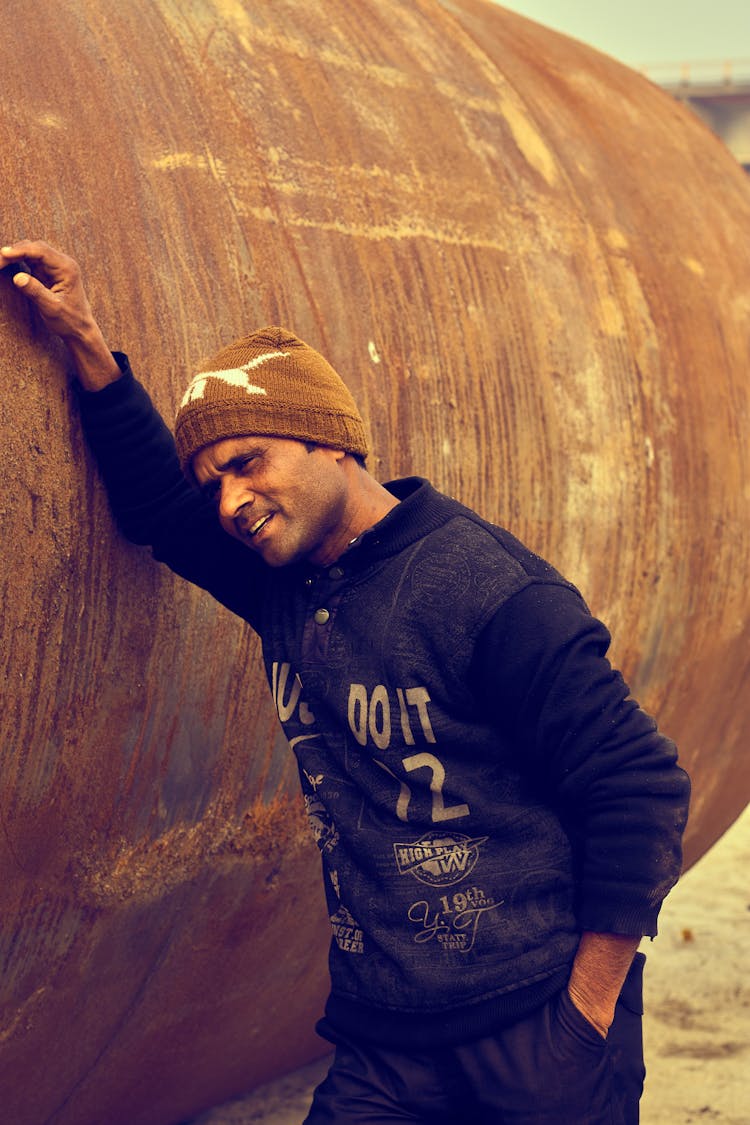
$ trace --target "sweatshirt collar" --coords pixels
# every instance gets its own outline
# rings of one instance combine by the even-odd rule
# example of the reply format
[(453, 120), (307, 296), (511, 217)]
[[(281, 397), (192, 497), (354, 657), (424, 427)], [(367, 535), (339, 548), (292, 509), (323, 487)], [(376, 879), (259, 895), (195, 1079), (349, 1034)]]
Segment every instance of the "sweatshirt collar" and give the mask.
[(456, 514), (457, 503), (437, 491), (426, 479), (419, 477), (409, 477), (388, 482), (383, 486), (401, 502), (389, 511), (384, 518), (353, 541), (339, 561), (356, 570), (360, 570), (380, 560), (396, 554), (443, 525)]

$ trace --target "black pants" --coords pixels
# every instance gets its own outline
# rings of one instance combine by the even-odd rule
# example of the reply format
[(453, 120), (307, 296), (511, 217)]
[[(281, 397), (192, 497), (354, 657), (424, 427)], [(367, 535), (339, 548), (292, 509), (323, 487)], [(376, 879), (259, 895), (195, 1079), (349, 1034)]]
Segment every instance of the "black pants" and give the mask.
[(614, 1022), (605, 1041), (574, 1006), (566, 990), (527, 1017), (489, 1037), (458, 1046), (415, 1052), (392, 1050), (335, 1037), (336, 1053), (328, 1075), (317, 1089), (305, 1125), (389, 1125), (400, 1121), (421, 1125), (637, 1125), (644, 1075), (641, 1027), (643, 954), (637, 954), (618, 1002)]

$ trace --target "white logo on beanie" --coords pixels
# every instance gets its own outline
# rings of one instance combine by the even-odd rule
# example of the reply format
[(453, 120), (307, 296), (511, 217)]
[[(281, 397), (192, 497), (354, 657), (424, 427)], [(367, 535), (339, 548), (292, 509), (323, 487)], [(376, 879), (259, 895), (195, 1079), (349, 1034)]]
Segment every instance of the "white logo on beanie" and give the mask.
[(274, 358), (289, 356), (288, 352), (274, 351), (259, 355), (241, 367), (214, 371), (201, 372), (191, 381), (180, 405), (180, 410), (190, 402), (204, 396), (207, 381), (210, 377), (220, 379), (229, 385), (243, 388), (249, 394), (267, 395), (267, 391), (264, 388), (251, 383), (248, 376), (250, 371)]

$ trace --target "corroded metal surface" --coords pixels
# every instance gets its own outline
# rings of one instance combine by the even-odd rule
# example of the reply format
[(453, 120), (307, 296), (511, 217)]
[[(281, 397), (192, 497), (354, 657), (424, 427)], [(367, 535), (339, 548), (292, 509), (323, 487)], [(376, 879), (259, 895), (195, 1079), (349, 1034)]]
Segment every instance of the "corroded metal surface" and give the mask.
[[(696, 784), (687, 856), (695, 860), (731, 821), (750, 796), (747, 605), (750, 590), (747, 343), (750, 336), (750, 188), (738, 165), (688, 111), (614, 61), (479, 0), (194, 0), (79, 0), (63, 5), (7, 6), (0, 117), (4, 239), (42, 236), (78, 255), (109, 342), (125, 348), (168, 416), (194, 364), (229, 339), (262, 323), (286, 323), (328, 355), (350, 382), (372, 429), (379, 477), (418, 471), (519, 534), (573, 578), (615, 634), (614, 654), (641, 699), (679, 743)], [(311, 1027), (325, 992), (325, 932), (314, 848), (306, 841), (291, 758), (276, 730), (253, 639), (239, 622), (117, 538), (78, 430), (61, 351), (43, 337), (19, 295), (0, 281), (3, 364), (2, 637), (0, 961), (0, 1105), (13, 1125), (165, 1125), (299, 1063), (316, 1049)]]

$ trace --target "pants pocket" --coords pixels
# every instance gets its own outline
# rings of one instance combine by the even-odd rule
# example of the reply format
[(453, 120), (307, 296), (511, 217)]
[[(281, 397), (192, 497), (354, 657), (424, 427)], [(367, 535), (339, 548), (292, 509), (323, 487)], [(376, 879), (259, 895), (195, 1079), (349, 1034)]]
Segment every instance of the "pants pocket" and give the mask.
[(616, 1120), (624, 1125), (639, 1125), (639, 1104), (645, 1078), (642, 1031), (643, 998), (642, 987), (643, 970), (646, 957), (641, 953), (637, 953), (622, 990), (616, 1007), (614, 1020), (607, 1039), (612, 1061), (614, 1096), (619, 1115)]
[(644, 1010), (643, 1001), (643, 971), (646, 960), (644, 953), (637, 952), (632, 963), (620, 994), (619, 1002), (632, 1012), (642, 1016)]
[(566, 987), (560, 994), (557, 1000), (556, 1015), (561, 1027), (571, 1036), (584, 1046), (603, 1052), (606, 1047), (607, 1040), (590, 1022), (575, 1004)]

